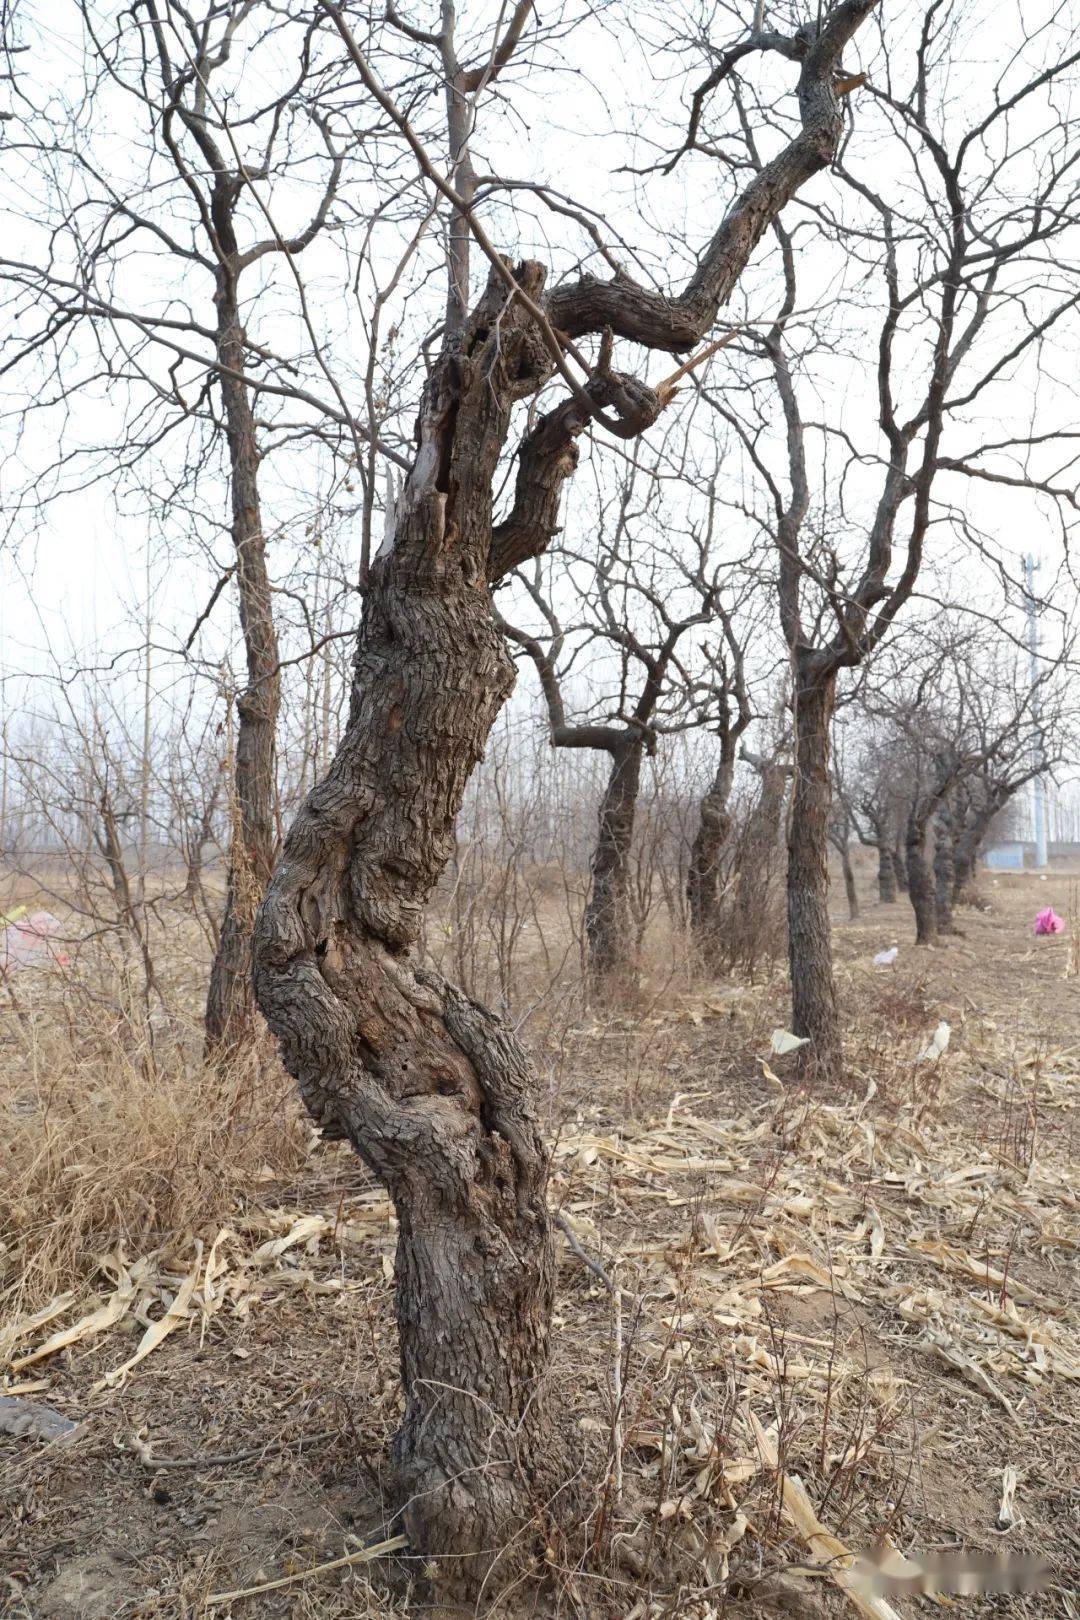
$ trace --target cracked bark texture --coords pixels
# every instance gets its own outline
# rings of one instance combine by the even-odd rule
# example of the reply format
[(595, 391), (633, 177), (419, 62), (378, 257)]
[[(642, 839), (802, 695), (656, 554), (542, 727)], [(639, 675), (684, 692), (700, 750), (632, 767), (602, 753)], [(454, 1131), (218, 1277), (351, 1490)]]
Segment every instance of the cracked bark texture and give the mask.
[(643, 735), (629, 737), (612, 750), (612, 762), (599, 811), (597, 840), (590, 863), (591, 886), (585, 914), (589, 977), (596, 988), (611, 987), (616, 980), (627, 980), (633, 972), (633, 946), (629, 899), (630, 862), (645, 740)]
[[(448, 334), (423, 391), (414, 463), (397, 506), (396, 530), (373, 563), (357, 642), (349, 716), (338, 754), (296, 816), (255, 926), (253, 955), (256, 996), (310, 1113), (328, 1136), (347, 1138), (394, 1200), (398, 1217), (397, 1304), (405, 1414), (394, 1448), (396, 1496), (410, 1543), (445, 1568), (455, 1584), (475, 1590), (510, 1538), (527, 1558), (536, 1538), (519, 1532), (554, 1511), (565, 1456), (545, 1391), (554, 1269), (551, 1219), (545, 1195), (550, 1161), (536, 1118), (536, 1076), (510, 1028), (411, 959), (425, 907), (451, 852), (454, 824), (466, 786), (513, 682), (513, 670), (488, 590), (509, 565), (546, 547), (590, 401), (615, 411), (628, 438), (650, 426), (665, 402), (643, 383), (599, 366), (585, 392), (542, 418), (521, 446), (514, 510), (493, 528), (492, 489), (514, 402), (535, 391), (553, 367), (541, 334), (501, 266), (459, 334)], [(664, 299), (625, 280), (560, 288), (545, 305), (558, 328), (579, 333), (603, 328), (665, 350), (683, 348), (704, 336), (769, 223), (803, 181), (832, 161), (843, 128), (832, 68), (875, 0), (846, 0), (803, 51), (799, 93), (803, 129), (728, 210), (683, 298)], [(541, 266), (519, 264), (515, 284), (533, 304), (544, 296)], [(353, 41), (349, 52), (363, 78), (367, 66)]]
[[(417, 457), (399, 503), (397, 532), (373, 563), (355, 661), (350, 712), (343, 742), (326, 778), (312, 791), (291, 830), (255, 930), (255, 980), (258, 998), (311, 1115), (329, 1136), (346, 1137), (390, 1193), (398, 1213), (397, 1308), (406, 1412), (395, 1446), (396, 1490), (411, 1543), (457, 1563), (460, 1580), (473, 1585), (496, 1548), (558, 1485), (560, 1470), (544, 1392), (554, 1270), (551, 1220), (545, 1199), (549, 1162), (534, 1110), (535, 1079), (519, 1042), (498, 1019), (410, 960), (426, 902), (451, 852), (454, 823), (465, 788), (513, 682), (513, 665), (493, 615), (486, 575), (491, 537), (491, 488), (513, 400), (537, 363), (536, 341), (522, 315), (494, 285), (474, 312), (459, 348), (440, 359), (424, 392)], [(560, 477), (574, 465), (572, 436), (566, 435)], [(519, 276), (542, 281), (539, 266), (521, 266)]]
[(720, 757), (712, 783), (701, 801), (698, 825), (692, 845), (687, 878), (687, 897), (692, 939), (705, 967), (715, 969), (719, 962), (720, 884), (722, 858), (731, 832), (732, 819), (729, 807), (736, 761), (736, 746), (734, 737), (723, 736)]
[(788, 927), (794, 1034), (810, 1040), (803, 1066), (808, 1072), (834, 1078), (842, 1071), (842, 1048), (831, 952), (831, 926), (829, 916), (828, 832), (831, 809), (830, 730), (835, 699), (836, 674), (804, 676), (797, 666), (794, 697), (794, 776), (788, 823)]

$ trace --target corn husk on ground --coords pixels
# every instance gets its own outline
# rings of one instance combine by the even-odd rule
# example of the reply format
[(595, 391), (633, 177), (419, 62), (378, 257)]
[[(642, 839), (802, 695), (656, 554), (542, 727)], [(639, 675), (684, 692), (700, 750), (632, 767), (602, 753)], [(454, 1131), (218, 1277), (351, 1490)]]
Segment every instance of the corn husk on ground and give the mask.
[[(1080, 1413), (1075, 1138), (1080, 1079), (1080, 1015), (1059, 1008), (1068, 940), (1036, 955), (1007, 912), (976, 920), (957, 949), (874, 970), (871, 957), (889, 937), (875, 921), (839, 936), (844, 994), (852, 1019), (852, 1088), (830, 1097), (799, 1088), (795, 1054), (773, 1051), (770, 1032), (783, 1025), (783, 987), (665, 985), (619, 1013), (584, 1012), (549, 1036), (561, 1257), (554, 1375), (581, 1441), (590, 1553), (548, 1531), (537, 1586), (549, 1611), (631, 1617), (760, 1613), (903, 1615), (960, 1602), (967, 1554), (1002, 1555), (968, 1583), (1016, 1582), (1012, 1595), (964, 1596), (964, 1613), (1073, 1614), (1077, 1541), (1067, 1513)], [(14, 1045), (3, 1084), (13, 1177), (5, 1194), (0, 1391), (56, 1411), (78, 1426), (52, 1444), (3, 1433), (5, 1600), (14, 1616), (63, 1613), (69, 1589), (110, 1591), (118, 1615), (337, 1615), (409, 1613), (416, 1569), (379, 1500), (379, 1462), (400, 1410), (391, 1316), (395, 1225), (390, 1207), (347, 1150), (316, 1144), (285, 1088), (208, 1098), (205, 1077), (155, 1075), (156, 1125), (138, 1052), (88, 1090), (85, 1069), (31, 1081)], [(1029, 987), (1022, 1017), (1009, 1017), (1001, 997), (1018, 979)], [(124, 1143), (143, 1086), (143, 1135)], [(502, 1613), (526, 1612), (531, 1597), (507, 1593)], [(924, 1057), (943, 1019), (950, 1041)]]

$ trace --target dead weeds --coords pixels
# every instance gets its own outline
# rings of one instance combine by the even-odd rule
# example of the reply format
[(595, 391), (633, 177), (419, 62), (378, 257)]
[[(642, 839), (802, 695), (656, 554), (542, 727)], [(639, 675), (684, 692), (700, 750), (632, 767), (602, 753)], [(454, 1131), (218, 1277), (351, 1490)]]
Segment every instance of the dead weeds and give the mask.
[[(1067, 1517), (1080, 1422), (1074, 1124), (1080, 1080), (1080, 1014), (1065, 975), (1069, 943), (1026, 938), (1035, 884), (1019, 880), (988, 915), (966, 917), (963, 947), (902, 952), (894, 969), (867, 966), (907, 916), (882, 908), (837, 937), (855, 1088), (840, 1098), (801, 1093), (769, 1053), (768, 1031), (782, 1019), (783, 985), (693, 987), (661, 970), (634, 1010), (561, 1018), (546, 1047), (556, 1153), (552, 1192), (565, 1229), (553, 1375), (582, 1441), (591, 1507), (571, 1544), (552, 1532), (531, 1585), (488, 1595), (496, 1613), (697, 1620), (746, 1614), (912, 1614), (932, 1585), (928, 1556), (949, 1548), (1044, 1555), (1052, 1566), (1046, 1590), (967, 1600), (973, 1613), (1073, 1614), (1077, 1545)], [(49, 1013), (42, 986), (30, 1062), (22, 1029), (4, 1047), (0, 1359), (5, 1393), (48, 1404), (80, 1425), (66, 1441), (3, 1438), (2, 1612), (13, 1617), (388, 1616), (417, 1611), (415, 1561), (394, 1540), (380, 1486), (381, 1461), (400, 1412), (392, 1311), (394, 1216), (347, 1150), (316, 1145), (283, 1086), (211, 1081), (179, 1040), (153, 1054)], [(953, 1029), (948, 1051), (931, 1062), (918, 1057), (940, 1018)], [(903, 1555), (892, 1586), (883, 1592), (880, 1558)]]

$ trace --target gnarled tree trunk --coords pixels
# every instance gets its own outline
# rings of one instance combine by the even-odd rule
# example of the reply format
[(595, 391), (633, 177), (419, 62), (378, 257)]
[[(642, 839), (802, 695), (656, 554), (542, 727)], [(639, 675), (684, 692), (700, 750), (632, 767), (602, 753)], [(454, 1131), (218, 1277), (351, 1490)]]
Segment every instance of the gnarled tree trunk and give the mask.
[(594, 989), (612, 988), (617, 981), (628, 982), (634, 968), (629, 898), (629, 867), (645, 737), (632, 735), (613, 750), (611, 768), (599, 812), (598, 838), (590, 864), (591, 886), (585, 914), (589, 977)]
[(897, 847), (890, 850), (890, 859), (893, 870), (897, 891), (905, 894), (909, 893), (906, 857), (906, 852)]
[(794, 703), (794, 785), (788, 825), (788, 921), (794, 1033), (810, 1040), (804, 1061), (808, 1072), (835, 1080), (842, 1070), (842, 1047), (831, 955), (831, 932), (828, 908), (828, 840), (832, 793), (829, 767), (830, 731), (835, 694), (836, 671), (819, 675), (796, 658)]
[[(346, 1136), (392, 1196), (398, 1214), (397, 1305), (406, 1412), (395, 1446), (396, 1492), (411, 1542), (475, 1585), (498, 1550), (560, 1482), (560, 1457), (543, 1385), (554, 1275), (551, 1220), (545, 1198), (549, 1162), (534, 1110), (534, 1075), (511, 1029), (410, 959), (426, 902), (451, 853), (455, 819), (468, 781), (513, 682), (513, 665), (495, 621), (485, 576), (492, 539), (491, 486), (519, 377), (534, 362), (526, 316), (496, 285), (471, 317), (459, 351), (443, 356), (428, 381), (421, 410), (420, 448), (399, 504), (397, 533), (372, 565), (355, 662), (350, 714), (337, 757), (298, 814), (261, 912), (254, 943), (257, 997), (309, 1110), (328, 1135)], [(555, 487), (574, 465), (573, 438), (583, 422), (564, 409), (562, 437), (546, 422), (548, 473)], [(526, 265), (517, 272), (530, 290), (539, 290), (540, 268)]]
[[(346, 1137), (390, 1192), (399, 1215), (397, 1302), (406, 1413), (396, 1444), (397, 1492), (410, 1541), (428, 1557), (445, 1557), (474, 1588), (507, 1541), (527, 1557), (523, 1525), (536, 1522), (565, 1474), (544, 1388), (553, 1274), (547, 1155), (534, 1112), (535, 1077), (509, 1028), (411, 960), (425, 906), (451, 852), (455, 819), (470, 775), (512, 684), (513, 666), (495, 622), (488, 584), (547, 545), (557, 523), (559, 488), (576, 461), (574, 442), (597, 406), (621, 437), (633, 438), (652, 424), (671, 395), (610, 370), (610, 334), (591, 379), (531, 428), (519, 455), (514, 510), (492, 529), (492, 488), (514, 401), (534, 393), (551, 373), (557, 338), (609, 331), (669, 352), (692, 347), (712, 324), (764, 232), (801, 185), (832, 162), (843, 129), (835, 76), (842, 49), (868, 15), (875, 0), (844, 0), (814, 34), (801, 33), (800, 131), (730, 206), (685, 290), (672, 300), (620, 278), (566, 283), (544, 306), (546, 337), (535, 320), (544, 274), (536, 264), (495, 267), (486, 292), (458, 338), (452, 332), (428, 377), (421, 403), (418, 446), (390, 534), (370, 570), (347, 725), (333, 765), (299, 811), (259, 915), (254, 938), (255, 993), (309, 1110), (327, 1133)], [(387, 102), (338, 5), (325, 5), (365, 86)]]
[(258, 490), (259, 454), (250, 397), (243, 376), (246, 359), (234, 268), (219, 271), (217, 292), (218, 348), (231, 477), (232, 535), (235, 549), (240, 618), (247, 664), (247, 686), (237, 699), (237, 723), (233, 779), (229, 786), (232, 830), (226, 904), (211, 972), (205, 1018), (207, 1052), (223, 1057), (241, 1051), (254, 1035), (256, 1009), (252, 989), (251, 937), (256, 915), (278, 856), (274, 809), (276, 789), (276, 735), (280, 698), (279, 657)]

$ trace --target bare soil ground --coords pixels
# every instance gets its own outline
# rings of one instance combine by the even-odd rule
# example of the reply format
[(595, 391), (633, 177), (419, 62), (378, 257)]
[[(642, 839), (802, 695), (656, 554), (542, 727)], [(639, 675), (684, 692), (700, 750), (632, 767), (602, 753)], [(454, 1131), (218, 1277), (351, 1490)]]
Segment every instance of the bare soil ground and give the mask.
[[(1073, 936), (1034, 937), (1039, 906), (1069, 913), (1073, 879), (987, 878), (988, 911), (961, 911), (962, 937), (916, 951), (909, 908), (867, 902), (860, 922), (837, 921), (835, 942), (850, 1049), (850, 1090), (834, 1096), (801, 1091), (791, 1059), (771, 1056), (770, 1033), (785, 1022), (785, 984), (696, 983), (657, 954), (632, 1007), (531, 1019), (557, 1151), (553, 1195), (566, 1222), (553, 1375), (581, 1443), (590, 1561), (539, 1516), (536, 1579), (487, 1596), (497, 1613), (593, 1616), (912, 1615), (940, 1602), (974, 1615), (1078, 1615), (1080, 1407), (1076, 1110), (1080, 1099), (1080, 982)], [(394, 1219), (349, 1150), (316, 1143), (281, 1081), (214, 1094), (191, 1060), (170, 1070), (66, 993), (26, 976), (0, 1027), (0, 1394), (47, 1405), (79, 1426), (59, 1441), (0, 1434), (0, 1613), (18, 1620), (391, 1616), (424, 1610), (408, 1548), (370, 1559), (365, 1544), (388, 1535), (379, 1471), (399, 1410), (392, 1302)], [(945, 1548), (1041, 1555), (1050, 1567), (1042, 1591), (954, 1598), (885, 1593), (848, 1573), (845, 1553), (890, 1546), (918, 1560)], [(952, 1031), (943, 1057), (919, 1060), (942, 1019)], [(874, 967), (874, 953), (898, 943), (895, 966)]]

